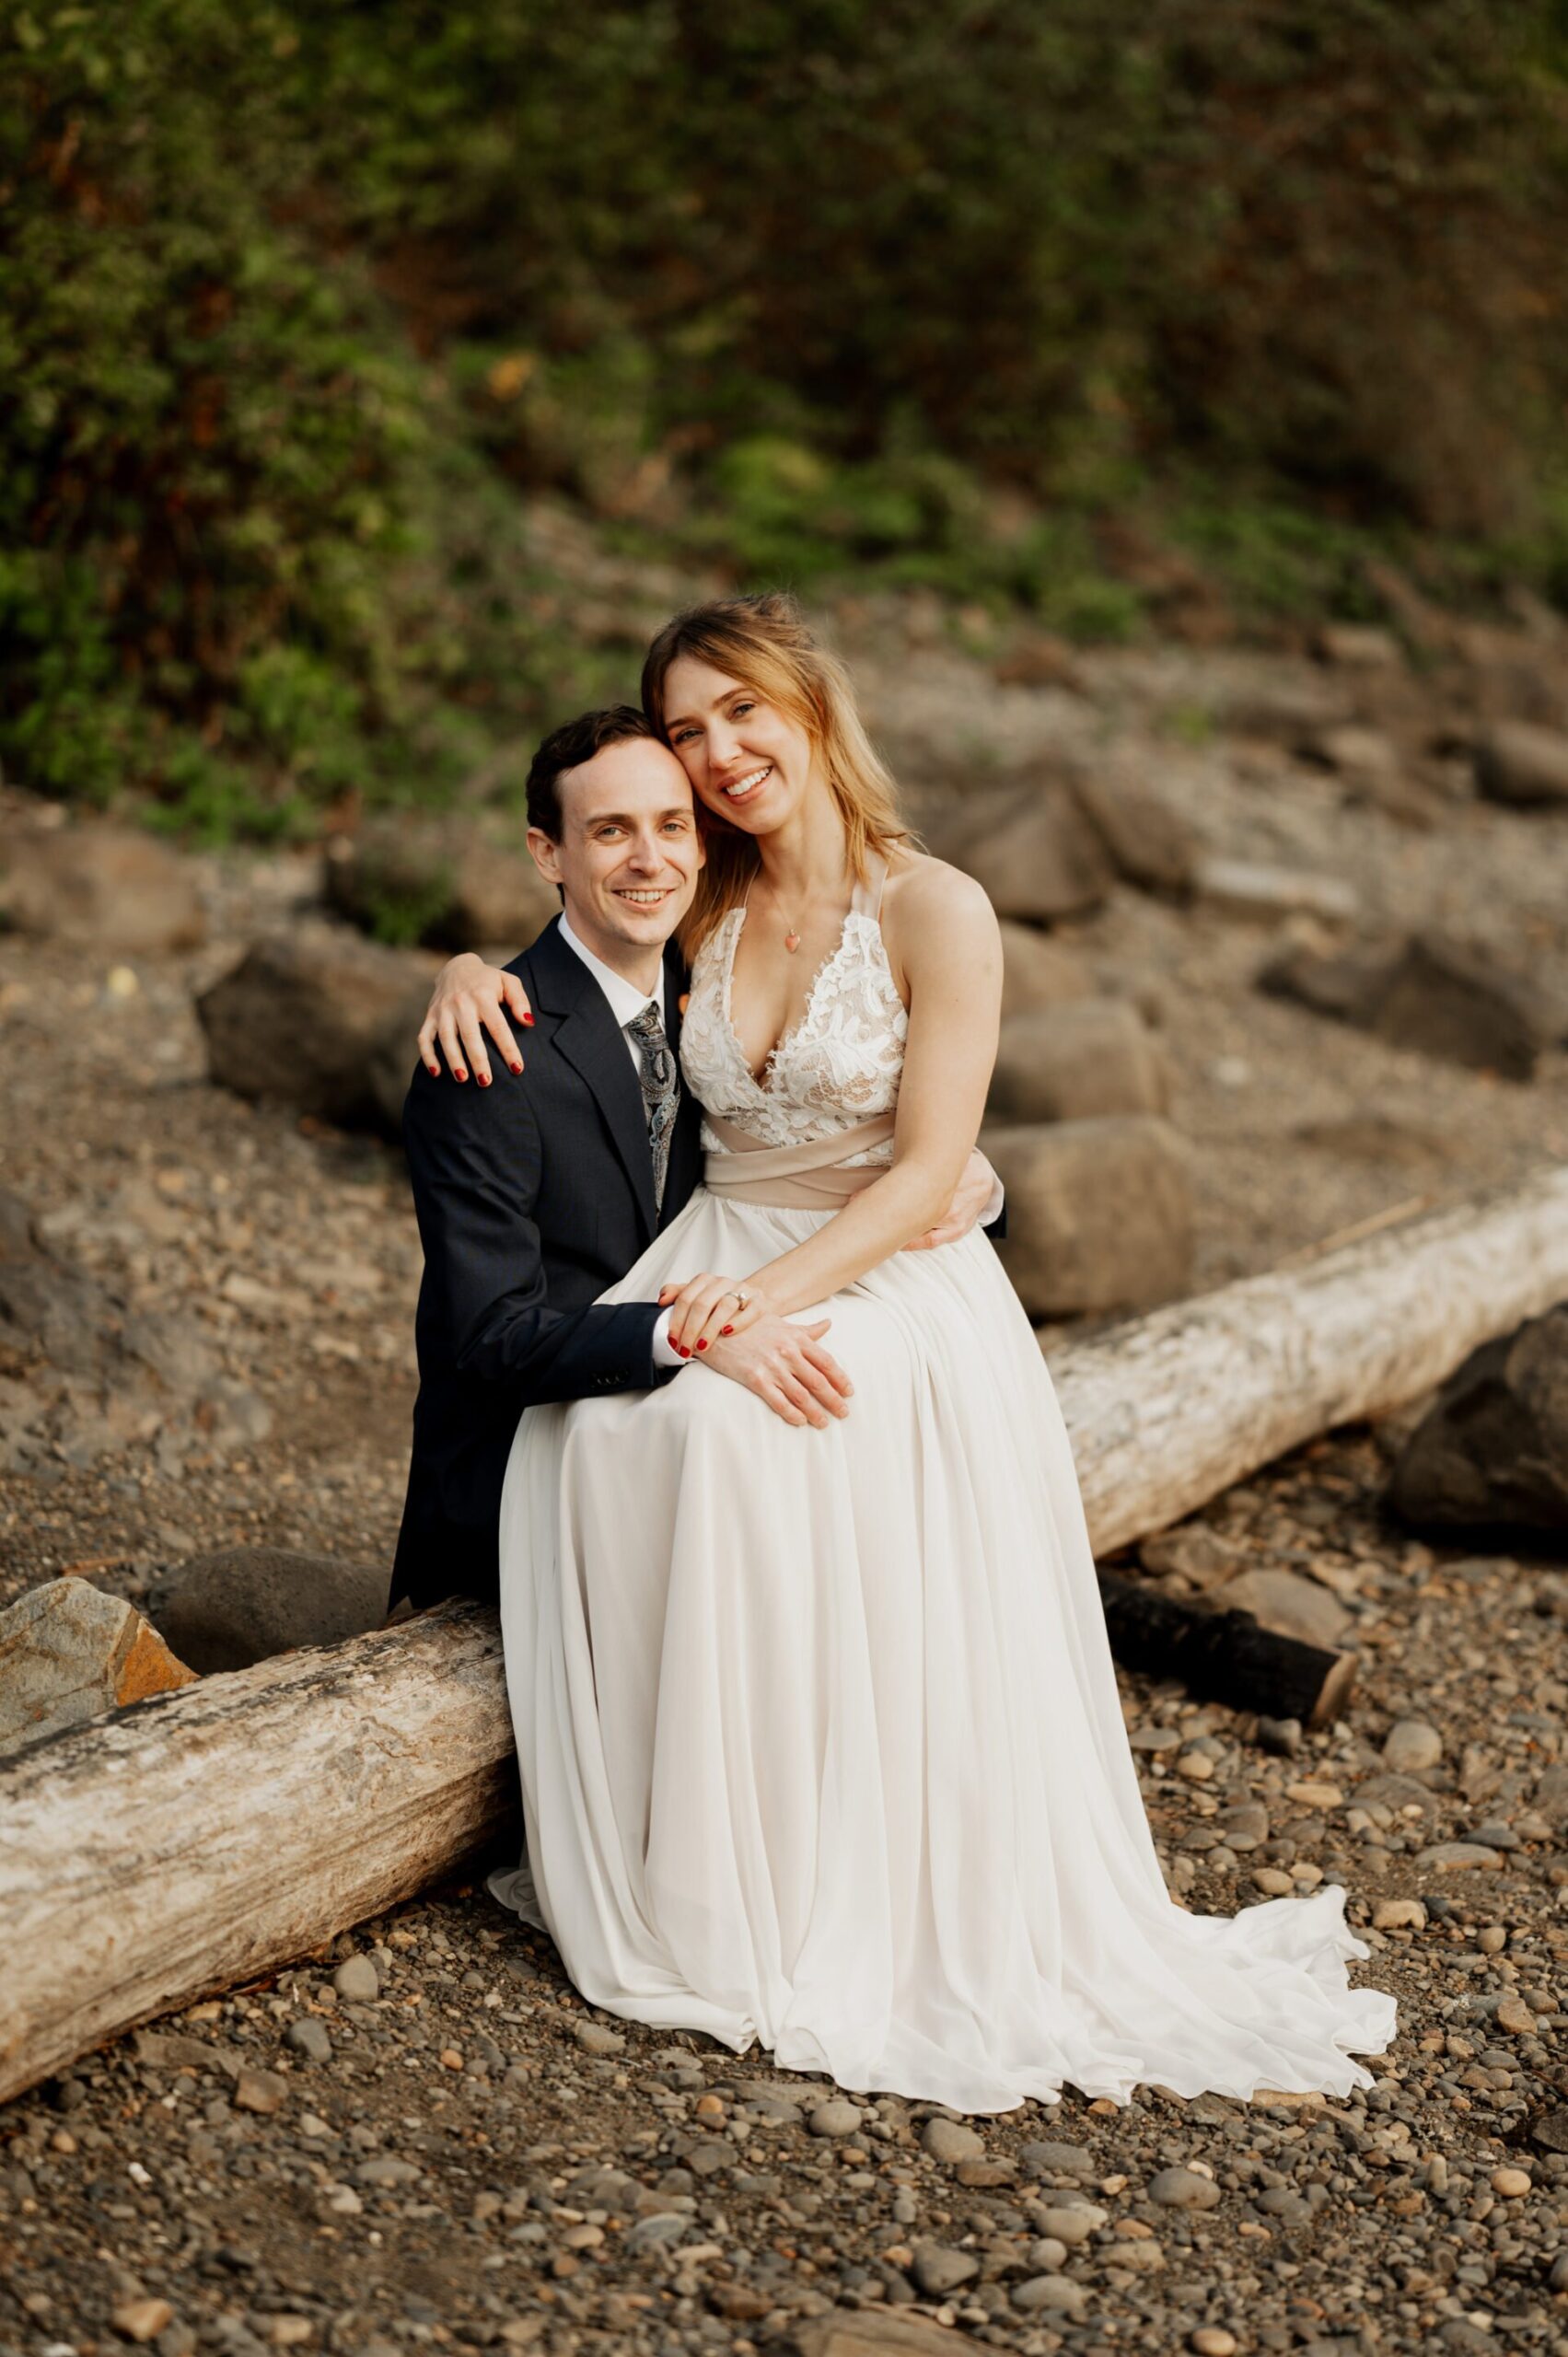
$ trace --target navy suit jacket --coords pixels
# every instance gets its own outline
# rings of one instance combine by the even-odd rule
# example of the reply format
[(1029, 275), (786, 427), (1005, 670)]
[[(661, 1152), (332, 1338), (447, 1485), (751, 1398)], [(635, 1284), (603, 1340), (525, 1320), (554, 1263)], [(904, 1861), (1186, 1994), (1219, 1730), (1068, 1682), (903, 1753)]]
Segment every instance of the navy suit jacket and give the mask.
[[(687, 1202), (701, 1173), (700, 1108), (684, 1091), (673, 1134), (662, 1206), (656, 1214), (645, 1113), (635, 1066), (599, 984), (552, 923), (508, 970), (521, 977), (537, 1020), (522, 1036), (525, 1073), (516, 1077), (494, 1057), (490, 1087), (459, 1086), (418, 1067), (404, 1104), (403, 1134), (425, 1263), (415, 1321), (420, 1386), (414, 1411), (412, 1459), (392, 1580), (391, 1603), (407, 1596), (416, 1609), (454, 1593), (496, 1598), (499, 1505), (507, 1458), (521, 1411), (533, 1404), (652, 1387), (677, 1372), (652, 1364), (656, 1302), (598, 1306), (595, 1297), (621, 1278)], [(672, 950), (665, 960), (666, 1034), (677, 1047), (685, 972)]]

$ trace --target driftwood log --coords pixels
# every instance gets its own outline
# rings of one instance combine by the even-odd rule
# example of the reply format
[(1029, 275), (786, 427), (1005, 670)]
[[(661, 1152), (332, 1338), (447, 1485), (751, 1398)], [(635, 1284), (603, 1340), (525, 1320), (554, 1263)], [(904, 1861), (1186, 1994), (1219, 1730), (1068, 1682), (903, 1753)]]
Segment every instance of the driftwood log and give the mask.
[(1557, 1167), (1534, 1178), (1412, 1219), (1309, 1263), (1276, 1270), (1164, 1307), (1087, 1341), (1049, 1349), (1048, 1362), (1072, 1439), (1091, 1537), (1099, 1555), (1167, 1527), (1256, 1469), (1331, 1427), (1404, 1404), (1444, 1380), (1477, 1344), (1568, 1297), (1568, 1168)]
[[(515, 1769), (495, 1615), (453, 1603), (390, 1630), (221, 1676), (28, 1747), (0, 1768), (0, 1914), (6, 1944), (0, 1986), (0, 2099), (16, 2094), (105, 2038), (203, 1995), (276, 1968), (498, 1845), (515, 1821)], [(1317, 1265), (1241, 1282), (1051, 1355), (1098, 1552), (1165, 1527), (1263, 1462), (1335, 1423), (1402, 1403), (1442, 1380), (1477, 1343), (1568, 1295), (1568, 1172), (1559, 1171), (1325, 1256)]]
[(6, 1965), (0, 1976), (0, 2100), (14, 2095), (111, 2034), (300, 1957), (352, 1924), (460, 1868), (517, 1829), (517, 1774), (496, 1615), (473, 1605), (452, 1603), (403, 1624), (328, 1648), (302, 1650), (200, 1683), (28, 1747), (0, 1768), (0, 1913)]

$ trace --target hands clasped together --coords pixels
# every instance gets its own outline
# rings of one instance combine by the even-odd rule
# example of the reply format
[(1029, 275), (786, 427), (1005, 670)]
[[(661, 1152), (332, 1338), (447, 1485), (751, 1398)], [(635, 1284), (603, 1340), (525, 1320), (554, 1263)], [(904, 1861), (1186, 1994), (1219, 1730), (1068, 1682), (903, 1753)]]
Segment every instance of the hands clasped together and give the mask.
[(854, 1384), (820, 1341), (832, 1322), (825, 1318), (808, 1325), (794, 1323), (776, 1310), (753, 1279), (743, 1284), (729, 1277), (705, 1273), (679, 1287), (668, 1283), (659, 1292), (660, 1306), (672, 1307), (668, 1339), (683, 1358), (691, 1358), (750, 1389), (786, 1423), (826, 1429), (829, 1416), (845, 1417)]

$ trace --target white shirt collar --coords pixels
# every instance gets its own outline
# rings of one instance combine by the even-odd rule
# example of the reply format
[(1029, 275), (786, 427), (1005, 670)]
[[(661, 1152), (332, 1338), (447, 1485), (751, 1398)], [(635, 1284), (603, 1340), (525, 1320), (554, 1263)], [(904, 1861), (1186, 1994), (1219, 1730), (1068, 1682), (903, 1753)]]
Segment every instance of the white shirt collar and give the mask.
[(563, 910), (557, 927), (561, 937), (594, 976), (609, 1004), (617, 1025), (622, 1029), (651, 1005), (663, 1022), (662, 991), (652, 994), (643, 992), (598, 958), (574, 932)]

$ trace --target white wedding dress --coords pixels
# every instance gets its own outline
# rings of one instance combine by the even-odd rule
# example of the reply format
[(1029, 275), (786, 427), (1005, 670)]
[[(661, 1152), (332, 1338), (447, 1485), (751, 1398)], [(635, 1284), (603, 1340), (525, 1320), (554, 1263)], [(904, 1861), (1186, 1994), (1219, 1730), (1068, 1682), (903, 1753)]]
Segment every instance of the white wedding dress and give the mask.
[[(1346, 1925), (1342, 1886), (1218, 1917), (1189, 1914), (1167, 1894), (1130, 1753), (1068, 1437), (1035, 1336), (988, 1240), (977, 1231), (957, 1245), (890, 1258), (824, 1306), (830, 1349), (854, 1382), (850, 1415), (825, 1430), (788, 1428), (750, 1393), (696, 1362), (653, 1391), (528, 1410), (511, 1450), (501, 1518), (501, 1610), (528, 1846), (523, 1866), (490, 1878), (495, 1897), (552, 1933), (571, 1980), (593, 2004), (643, 2023), (704, 2032), (740, 2053), (760, 2040), (781, 2066), (980, 2114), (1057, 2098), (1063, 2084), (1124, 2103), (1138, 2082), (1246, 2098), (1260, 2088), (1348, 2093), (1396, 2033), (1395, 1998), (1349, 1982), (1346, 1962), (1370, 1954)], [(754, 1079), (729, 1016), (730, 975), (745, 911), (731, 911), (697, 957), (680, 1048), (686, 1086), (761, 1159), (710, 1147), (709, 1176), (832, 1160), (840, 1132), (862, 1168), (888, 1160), (907, 1021), (883, 948), (874, 888), (860, 893), (800, 1020)], [(812, 1233), (831, 1210), (768, 1205), (703, 1188), (605, 1300), (651, 1299), (663, 1282), (714, 1269), (742, 1278)]]

